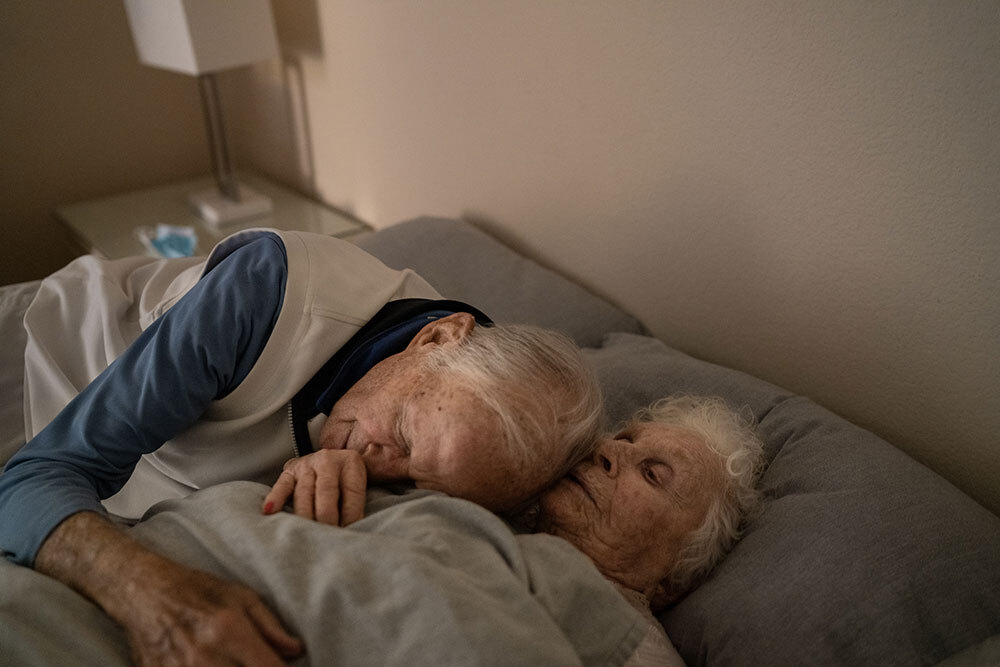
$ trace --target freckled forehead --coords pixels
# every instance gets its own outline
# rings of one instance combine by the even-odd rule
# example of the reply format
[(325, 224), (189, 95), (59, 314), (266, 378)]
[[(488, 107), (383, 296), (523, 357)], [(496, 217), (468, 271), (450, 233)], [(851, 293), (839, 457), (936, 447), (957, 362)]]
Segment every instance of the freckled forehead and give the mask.
[[(411, 473), (418, 475), (424, 480), (434, 482), (429, 487), (482, 504), (495, 511), (505, 511), (538, 491), (548, 478), (548, 470), (543, 464), (532, 470), (524, 470), (522, 460), (506, 441), (499, 417), (476, 393), (463, 384), (438, 387), (432, 399), (436, 414), (433, 418), (438, 428), (437, 435), (416, 451), (411, 459)], [(443, 406), (443, 411), (437, 411), (437, 405)]]
[(474, 391), (466, 385), (446, 376), (431, 381), (407, 403), (405, 414), (409, 425), (431, 425), (439, 446), (445, 448), (456, 443), (470, 442), (477, 445), (481, 443), (494, 443), (501, 431), (498, 417)]

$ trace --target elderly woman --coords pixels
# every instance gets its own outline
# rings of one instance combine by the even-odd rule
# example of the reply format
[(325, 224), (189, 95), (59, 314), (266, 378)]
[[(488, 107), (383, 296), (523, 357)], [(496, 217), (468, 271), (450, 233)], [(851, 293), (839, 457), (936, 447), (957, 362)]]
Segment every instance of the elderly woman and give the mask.
[(663, 652), (674, 653), (650, 611), (669, 605), (700, 582), (739, 538), (742, 522), (759, 505), (759, 491), (753, 486), (762, 461), (762, 446), (749, 423), (716, 398), (679, 396), (665, 399), (637, 413), (614, 437), (604, 440), (589, 459), (580, 464), (541, 497), (537, 529), (566, 539), (589, 557), (597, 568), (651, 623), (645, 649), (652, 661), (662, 660)]

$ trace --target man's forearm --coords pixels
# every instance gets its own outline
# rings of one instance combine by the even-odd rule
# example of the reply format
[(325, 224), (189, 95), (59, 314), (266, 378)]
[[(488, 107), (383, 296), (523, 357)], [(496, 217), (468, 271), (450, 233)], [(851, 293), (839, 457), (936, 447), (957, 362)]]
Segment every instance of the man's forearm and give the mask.
[(250, 589), (183, 566), (150, 551), (101, 515), (93, 512), (82, 512), (73, 515), (58, 525), (42, 545), (36, 556), (35, 569), (70, 586), (96, 603), (123, 626), (128, 636), (133, 660), (140, 665), (174, 664), (185, 665), (227, 664), (280, 665), (279, 655), (289, 658), (301, 654), (301, 642), (286, 632), (280, 622)]
[(123, 608), (132, 596), (128, 595), (143, 570), (165, 560), (142, 546), (104, 516), (91, 512), (81, 512), (71, 516), (56, 527), (39, 549), (35, 561), (35, 569), (68, 585), (99, 605), (112, 617), (120, 620), (127, 611)]

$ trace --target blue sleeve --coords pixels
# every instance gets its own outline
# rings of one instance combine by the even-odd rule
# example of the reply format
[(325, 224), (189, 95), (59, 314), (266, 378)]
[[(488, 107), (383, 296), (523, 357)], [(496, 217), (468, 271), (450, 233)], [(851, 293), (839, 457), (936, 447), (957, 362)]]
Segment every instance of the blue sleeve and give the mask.
[(142, 454), (151, 452), (195, 422), (212, 400), (221, 398), (237, 387), (256, 362), (274, 326), (284, 295), (288, 263), (280, 238), (269, 233), (234, 251), (204, 276), (184, 297), (153, 323), (122, 354), (10, 460), (0, 477), (0, 547), (12, 561), (31, 566), (41, 545), (55, 527), (72, 514), (87, 510), (105, 512), (99, 500), (115, 494), (125, 484)]

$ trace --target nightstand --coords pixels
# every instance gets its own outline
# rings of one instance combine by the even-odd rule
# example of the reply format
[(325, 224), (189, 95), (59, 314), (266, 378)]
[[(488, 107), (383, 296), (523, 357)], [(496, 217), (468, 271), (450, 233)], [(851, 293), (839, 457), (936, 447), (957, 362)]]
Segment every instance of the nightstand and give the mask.
[(206, 255), (217, 242), (236, 231), (256, 227), (315, 232), (343, 238), (369, 230), (367, 225), (333, 209), (253, 174), (240, 174), (240, 180), (273, 199), (273, 212), (268, 215), (228, 224), (215, 228), (202, 221), (186, 201), (189, 194), (214, 187), (214, 178), (208, 177), (179, 182), (164, 186), (117, 195), (96, 200), (65, 205), (56, 208), (56, 214), (88, 251), (112, 259), (134, 255), (149, 254), (136, 233), (136, 229), (164, 224), (193, 227), (197, 238), (196, 255)]

